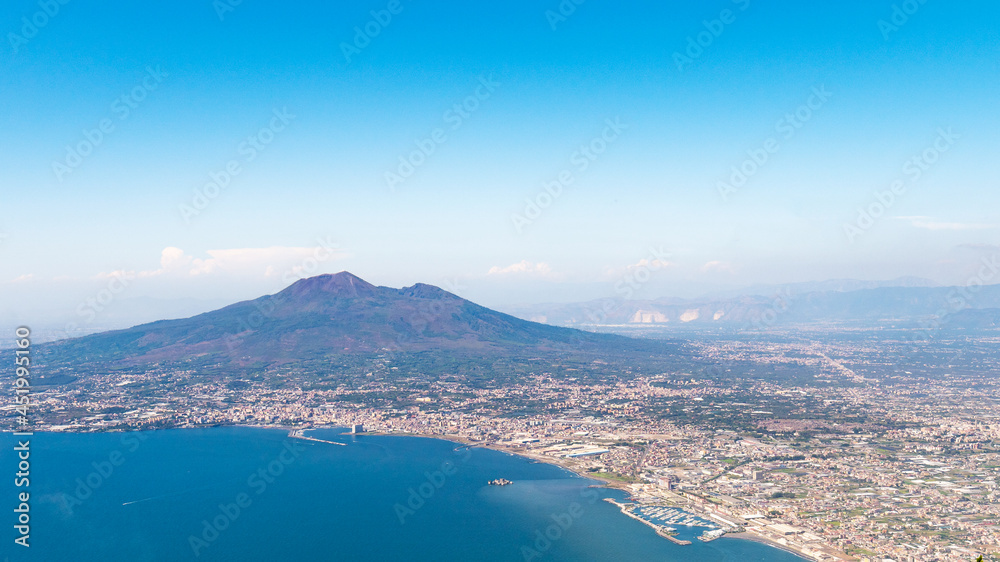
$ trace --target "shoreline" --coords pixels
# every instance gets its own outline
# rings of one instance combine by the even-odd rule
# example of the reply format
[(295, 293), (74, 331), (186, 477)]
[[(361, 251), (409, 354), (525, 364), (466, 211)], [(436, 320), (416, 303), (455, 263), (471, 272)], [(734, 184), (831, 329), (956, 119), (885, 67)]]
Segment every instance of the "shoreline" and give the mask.
[[(575, 469), (559, 459), (539, 454), (533, 454), (489, 443), (479, 443), (457, 435), (444, 435), (422, 434), (399, 432), (366, 432), (365, 435), (382, 436), (402, 436), (435, 439), (474, 446), (520, 457), (525, 459), (558, 467), (582, 479), (601, 482), (600, 486), (593, 486), (619, 490), (632, 495), (627, 483), (598, 477)], [(769, 546), (789, 553), (811, 562), (815, 560), (815, 558), (791, 546), (778, 543), (773, 540), (749, 531), (744, 531), (737, 533), (727, 533), (722, 538), (729, 538), (737, 540), (748, 540)], [(689, 503), (684, 506), (677, 508), (700, 517), (707, 517), (710, 513), (697, 509)], [(637, 518), (641, 522), (651, 527), (653, 525)], [(623, 512), (627, 516), (631, 516)]]
[[(466, 445), (470, 448), (478, 447), (517, 456), (534, 462), (546, 464), (560, 468), (576, 477), (601, 483), (590, 487), (600, 487), (618, 490), (632, 495), (627, 483), (603, 478), (578, 470), (568, 462), (559, 462), (565, 460), (505, 447), (490, 443), (482, 443), (458, 435), (399, 432), (368, 431), (358, 434), (342, 433), (342, 435), (413, 437), (420, 438), (433, 439)], [(287, 437), (342, 445), (346, 444), (311, 438), (304, 435), (296, 436), (292, 433), (323, 429), (347, 428), (346, 426), (304, 427), (273, 424), (220, 424), (216, 425), (124, 430), (117, 429), (92, 431), (88, 432), (33, 430), (37, 433), (51, 433), (55, 434), (76, 433), (126, 433), (136, 431), (159, 431), (171, 429), (208, 429), (218, 427), (240, 427), (254, 429), (270, 429), (286, 431)], [(738, 533), (728, 533), (723, 537), (756, 542), (793, 554), (811, 562), (816, 559), (788, 545), (781, 544), (755, 533), (745, 531)], [(707, 516), (708, 514), (691, 505), (690, 501), (684, 506), (678, 508), (697, 516)]]
[(816, 559), (798, 551), (792, 547), (778, 543), (776, 541), (748, 531), (737, 533), (728, 533), (721, 538), (731, 538), (756, 542), (770, 546), (799, 556), (811, 561)]

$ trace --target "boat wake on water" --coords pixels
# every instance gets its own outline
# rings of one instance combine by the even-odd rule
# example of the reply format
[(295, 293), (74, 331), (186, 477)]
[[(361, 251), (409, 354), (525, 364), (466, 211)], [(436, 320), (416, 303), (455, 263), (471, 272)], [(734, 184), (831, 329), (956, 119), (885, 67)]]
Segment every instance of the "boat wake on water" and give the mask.
[(126, 502), (122, 502), (122, 506), (127, 506), (129, 505), (178, 496), (194, 492), (201, 491), (214, 487), (210, 485), (168, 494), (160, 495)]

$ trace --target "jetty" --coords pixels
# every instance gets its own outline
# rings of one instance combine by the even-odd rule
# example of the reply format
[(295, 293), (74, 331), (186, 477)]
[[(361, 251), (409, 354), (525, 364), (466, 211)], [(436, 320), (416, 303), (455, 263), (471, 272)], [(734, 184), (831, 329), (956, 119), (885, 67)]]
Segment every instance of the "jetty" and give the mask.
[(305, 430), (295, 430), (288, 433), (289, 437), (306, 440), (337, 445), (346, 446), (346, 444), (338, 442), (320, 439), (307, 436), (303, 435)]
[(665, 531), (662, 527), (657, 529), (657, 534), (662, 537), (667, 539), (676, 544), (681, 545), (688, 545), (692, 544), (691, 541), (680, 539), (673, 535), (674, 531)]

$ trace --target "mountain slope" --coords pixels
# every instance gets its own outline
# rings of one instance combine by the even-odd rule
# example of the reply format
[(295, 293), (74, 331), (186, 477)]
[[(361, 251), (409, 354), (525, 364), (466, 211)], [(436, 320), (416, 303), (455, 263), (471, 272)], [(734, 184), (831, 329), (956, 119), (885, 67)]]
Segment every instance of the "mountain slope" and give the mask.
[(428, 354), (485, 359), (550, 353), (612, 355), (627, 351), (668, 356), (676, 347), (668, 343), (646, 341), (551, 326), (523, 320), (474, 304), (436, 287), (423, 284), (397, 289), (375, 286), (347, 272), (300, 280), (277, 294), (235, 304), (186, 319), (160, 321), (130, 328), (47, 344), (41, 350), (50, 365), (102, 365), (113, 367), (164, 364), (214, 365), (218, 367), (256, 365), (265, 366), (296, 365), (342, 356), (370, 356), (381, 353)]

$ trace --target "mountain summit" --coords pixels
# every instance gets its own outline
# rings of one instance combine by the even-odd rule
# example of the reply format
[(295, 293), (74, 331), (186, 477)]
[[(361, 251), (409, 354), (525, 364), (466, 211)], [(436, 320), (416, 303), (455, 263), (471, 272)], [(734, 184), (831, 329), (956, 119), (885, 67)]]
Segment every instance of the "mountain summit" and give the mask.
[(49, 344), (43, 351), (49, 364), (69, 366), (136, 367), (159, 365), (211, 366), (215, 371), (252, 366), (267, 368), (343, 363), (345, 357), (364, 360), (383, 354), (419, 354), (423, 362), (443, 361), (453, 365), (466, 359), (491, 364), (498, 360), (569, 353), (584, 361), (633, 351), (664, 356), (674, 345), (545, 325), (524, 320), (477, 305), (432, 285), (420, 284), (398, 289), (373, 285), (348, 272), (300, 279), (280, 292), (185, 319), (161, 321)]
[(286, 293), (296, 298), (307, 300), (317, 298), (321, 298), (325, 295), (340, 297), (365, 297), (372, 296), (377, 292), (377, 287), (346, 271), (335, 274), (327, 274), (299, 280), (281, 292)]

